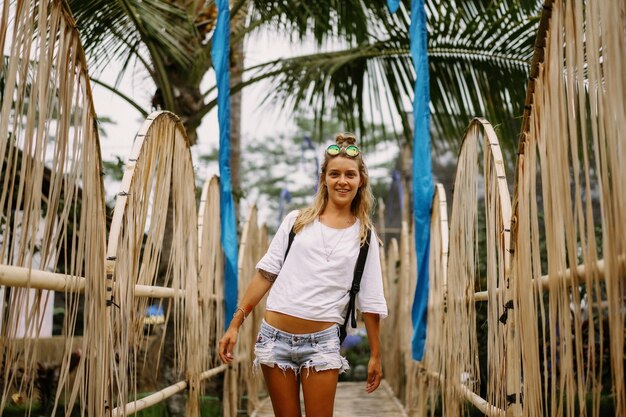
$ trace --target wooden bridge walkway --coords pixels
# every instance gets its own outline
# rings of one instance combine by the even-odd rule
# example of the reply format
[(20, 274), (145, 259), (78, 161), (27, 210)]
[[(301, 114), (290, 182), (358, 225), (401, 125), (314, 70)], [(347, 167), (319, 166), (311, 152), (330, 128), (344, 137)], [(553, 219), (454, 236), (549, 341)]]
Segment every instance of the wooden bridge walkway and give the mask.
[[(378, 417), (382, 416), (389, 417), (409, 417), (399, 401), (394, 395), (387, 382), (383, 380), (380, 387), (370, 395), (365, 392), (365, 382), (339, 382), (335, 403), (334, 417), (368, 417), (366, 416)], [(274, 415), (269, 397), (262, 401), (258, 409), (252, 413), (251, 417), (270, 417)], [(302, 402), (302, 410), (304, 410), (304, 406)]]

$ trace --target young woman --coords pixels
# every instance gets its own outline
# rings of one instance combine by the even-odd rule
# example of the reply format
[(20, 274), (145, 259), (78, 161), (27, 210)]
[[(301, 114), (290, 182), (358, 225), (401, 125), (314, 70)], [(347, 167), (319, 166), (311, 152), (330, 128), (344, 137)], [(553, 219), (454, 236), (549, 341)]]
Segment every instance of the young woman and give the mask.
[[(299, 393), (302, 385), (306, 415), (318, 417), (332, 416), (338, 375), (348, 369), (348, 363), (340, 354), (339, 325), (344, 323), (355, 264), (361, 247), (372, 225), (369, 215), (373, 199), (368, 182), (368, 174), (354, 135), (345, 133), (336, 135), (336, 144), (327, 148), (322, 166), (318, 192), (312, 205), (304, 210), (288, 213), (273, 239), (267, 252), (257, 265), (257, 270), (219, 346), (221, 360), (227, 364), (233, 360), (232, 350), (237, 340), (238, 330), (246, 317), (269, 290), (264, 317), (255, 346), (255, 366), (262, 369), (276, 417), (301, 416)], [(370, 358), (365, 389), (369, 394), (378, 388), (382, 375), (379, 330), (379, 321), (388, 314), (383, 292), (378, 240), (372, 229), (369, 248), (359, 292), (356, 298), (356, 306), (362, 313), (370, 345)], [(296, 234), (289, 252), (285, 258), (290, 233), (292, 226)]]

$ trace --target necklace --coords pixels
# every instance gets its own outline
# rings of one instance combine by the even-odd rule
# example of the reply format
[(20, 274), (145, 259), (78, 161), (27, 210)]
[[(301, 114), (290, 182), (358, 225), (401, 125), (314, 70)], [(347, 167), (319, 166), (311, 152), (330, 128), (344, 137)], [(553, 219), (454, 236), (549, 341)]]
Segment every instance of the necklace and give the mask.
[(335, 244), (329, 252), (327, 246), (327, 244), (326, 246), (323, 229), (324, 225), (323, 225), (320, 220), (319, 225), (320, 223), (320, 231), (322, 239), (323, 247), (326, 259), (328, 263), (332, 254), (338, 246), (338, 245), (341, 241), (347, 229), (347, 228), (342, 229), (342, 232)]

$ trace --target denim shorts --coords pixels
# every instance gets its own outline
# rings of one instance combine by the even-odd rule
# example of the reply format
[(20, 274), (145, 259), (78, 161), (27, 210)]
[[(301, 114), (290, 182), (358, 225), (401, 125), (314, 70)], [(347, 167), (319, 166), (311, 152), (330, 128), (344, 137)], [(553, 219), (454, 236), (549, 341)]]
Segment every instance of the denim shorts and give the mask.
[(277, 366), (284, 371), (293, 370), (297, 375), (304, 369), (310, 370), (312, 368), (318, 371), (337, 369), (342, 373), (349, 369), (348, 361), (340, 355), (339, 326), (336, 324), (322, 331), (308, 334), (293, 334), (279, 330), (268, 324), (263, 319), (254, 349), (256, 357), (254, 361), (254, 368), (258, 369), (262, 364), (271, 367)]

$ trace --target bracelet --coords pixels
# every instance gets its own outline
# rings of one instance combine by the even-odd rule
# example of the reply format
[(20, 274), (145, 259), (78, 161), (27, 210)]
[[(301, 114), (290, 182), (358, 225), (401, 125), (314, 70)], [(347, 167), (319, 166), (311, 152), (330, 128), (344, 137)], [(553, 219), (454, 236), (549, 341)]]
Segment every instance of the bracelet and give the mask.
[(243, 320), (241, 321), (244, 321), (247, 317), (246, 313), (244, 309), (238, 306), (233, 315), (233, 317), (234, 319), (238, 311), (241, 311), (243, 315)]

